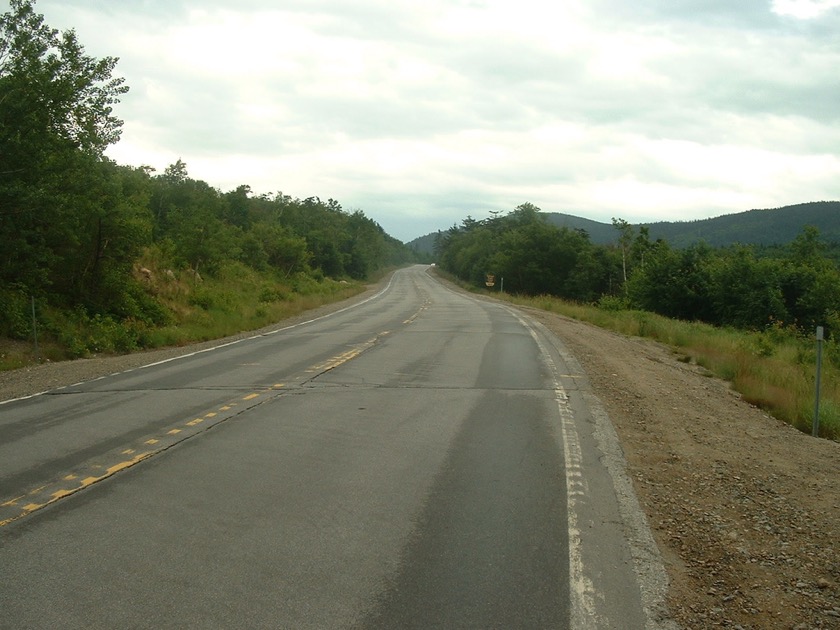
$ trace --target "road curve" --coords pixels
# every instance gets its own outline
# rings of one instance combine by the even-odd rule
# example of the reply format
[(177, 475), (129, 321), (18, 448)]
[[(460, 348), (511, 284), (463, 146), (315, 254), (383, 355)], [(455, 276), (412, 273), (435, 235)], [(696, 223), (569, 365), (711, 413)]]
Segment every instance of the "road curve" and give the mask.
[(556, 338), (514, 308), (449, 290), (418, 266), (396, 272), (385, 289), (365, 302), (321, 318), (178, 359), (0, 405), (0, 627), (405, 628), (654, 628), (661, 597), (661, 569), (621, 467), (620, 451), (578, 365)]

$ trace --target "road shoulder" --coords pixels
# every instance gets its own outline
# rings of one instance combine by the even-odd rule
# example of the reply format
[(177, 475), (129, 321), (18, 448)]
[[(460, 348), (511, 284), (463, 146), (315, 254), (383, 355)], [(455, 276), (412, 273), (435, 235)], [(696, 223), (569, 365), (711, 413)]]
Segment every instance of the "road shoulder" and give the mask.
[(665, 563), (670, 583), (668, 605), (675, 620), (685, 627), (803, 628), (834, 627), (840, 623), (840, 563), (837, 552), (840, 496), (835, 476), (840, 468), (840, 444), (808, 437), (740, 399), (724, 382), (704, 375), (702, 368), (681, 362), (667, 347), (647, 340), (622, 336), (578, 321), (533, 309), (522, 309), (562, 339), (580, 363), (618, 435), (627, 463), (627, 469)]

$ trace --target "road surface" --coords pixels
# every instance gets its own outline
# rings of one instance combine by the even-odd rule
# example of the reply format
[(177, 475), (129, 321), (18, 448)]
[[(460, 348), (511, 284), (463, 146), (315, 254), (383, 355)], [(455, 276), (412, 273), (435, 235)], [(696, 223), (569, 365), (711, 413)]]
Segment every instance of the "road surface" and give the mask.
[(0, 405), (0, 628), (233, 628), (652, 628), (657, 592), (648, 582), (657, 572), (627, 484), (580, 370), (556, 338), (513, 308), (450, 290), (418, 266), (398, 271), (380, 294), (331, 315), (173, 360)]

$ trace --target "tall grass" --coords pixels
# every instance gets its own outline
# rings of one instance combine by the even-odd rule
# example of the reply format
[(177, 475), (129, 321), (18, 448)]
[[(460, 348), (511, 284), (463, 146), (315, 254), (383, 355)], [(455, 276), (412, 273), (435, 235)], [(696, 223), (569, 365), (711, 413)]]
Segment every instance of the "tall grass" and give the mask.
[[(642, 311), (609, 309), (567, 302), (549, 296), (525, 297), (496, 293), (493, 297), (500, 297), (510, 302), (557, 313), (627, 335), (653, 339), (669, 346), (685, 361), (697, 363), (714, 375), (730, 382), (733, 389), (741, 394), (743, 399), (805, 432), (811, 432), (815, 404), (816, 364), (816, 341), (802, 336), (796, 329), (769, 326), (766, 330), (753, 332), (726, 328), (717, 328), (703, 323), (679, 321)], [(820, 436), (833, 440), (840, 440), (840, 346), (833, 340), (824, 342), (822, 367), (820, 413)]]
[(88, 316), (81, 308), (71, 312), (47, 308), (39, 313), (39, 358), (34, 355), (33, 344), (0, 340), (0, 370), (17, 368), (41, 360), (57, 361), (100, 354), (119, 354), (138, 350), (180, 345), (220, 338), (244, 331), (255, 330), (297, 315), (309, 310), (356, 295), (366, 288), (362, 283), (337, 281), (327, 278), (304, 274), (281, 278), (259, 273), (240, 263), (230, 263), (213, 276), (202, 278), (186, 271), (172, 272), (155, 265), (153, 260), (144, 260), (144, 268), (151, 271), (150, 275), (138, 274), (138, 278), (166, 314), (166, 321), (159, 325), (132, 319), (119, 319), (109, 316)]

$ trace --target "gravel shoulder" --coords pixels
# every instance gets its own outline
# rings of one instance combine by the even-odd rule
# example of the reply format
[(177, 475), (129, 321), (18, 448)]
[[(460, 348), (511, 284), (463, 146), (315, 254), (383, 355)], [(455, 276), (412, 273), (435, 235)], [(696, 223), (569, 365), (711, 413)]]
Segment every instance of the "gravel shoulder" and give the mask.
[[(581, 364), (618, 434), (641, 507), (645, 511), (669, 577), (668, 607), (675, 621), (686, 628), (840, 628), (840, 483), (840, 444), (810, 438), (741, 400), (722, 381), (706, 376), (702, 368), (681, 362), (668, 348), (650, 341), (622, 336), (578, 321), (532, 309), (523, 309), (559, 337)], [(28, 395), (186, 354), (220, 344), (221, 340), (184, 347), (42, 365), (0, 374), (0, 401)], [(373, 295), (381, 284), (352, 299), (312, 311), (263, 330), (244, 333), (224, 341), (241, 338), (322, 316)]]
[(811, 438), (741, 400), (725, 382), (707, 376), (702, 368), (681, 362), (667, 347), (647, 340), (626, 337), (571, 319), (531, 309), (523, 309), (561, 338), (582, 366), (618, 434), (634, 486), (664, 560), (670, 583), (667, 603), (675, 621), (687, 628), (840, 628), (840, 559), (837, 542), (840, 537), (840, 444)]

